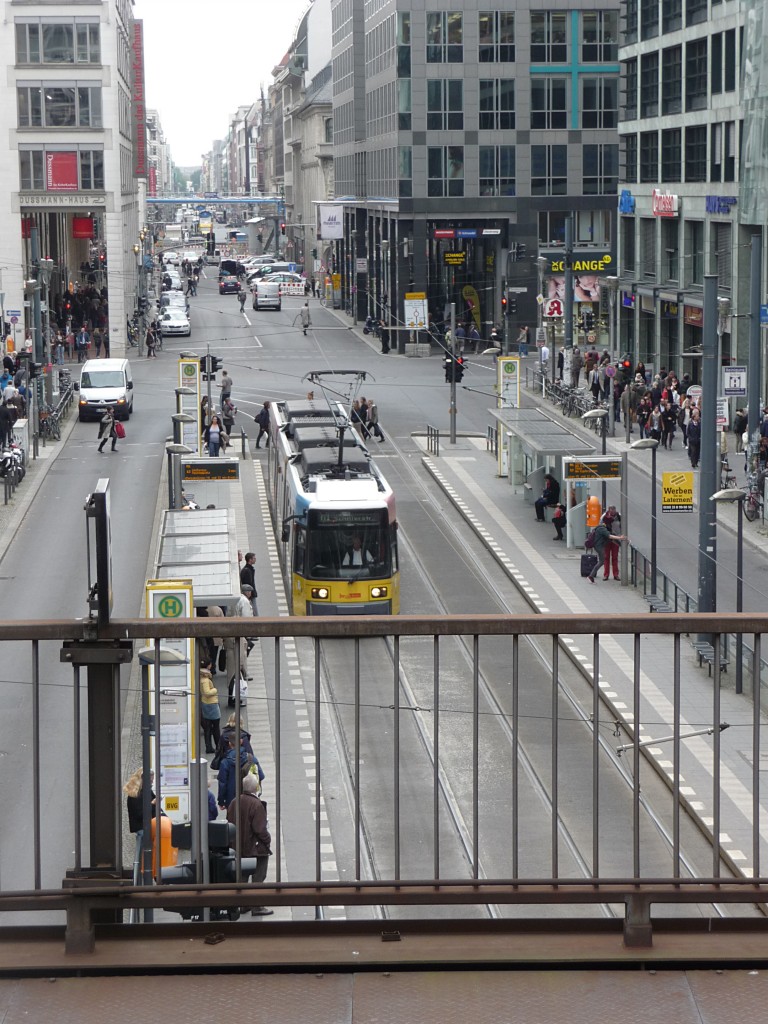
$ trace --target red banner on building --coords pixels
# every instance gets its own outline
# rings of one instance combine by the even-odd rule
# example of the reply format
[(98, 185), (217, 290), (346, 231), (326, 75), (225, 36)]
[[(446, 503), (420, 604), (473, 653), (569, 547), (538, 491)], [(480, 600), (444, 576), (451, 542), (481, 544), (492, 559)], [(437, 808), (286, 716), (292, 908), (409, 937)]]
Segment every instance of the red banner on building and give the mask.
[(157, 171), (154, 166), (150, 166), (148, 176), (148, 194), (151, 196), (157, 196)]
[(92, 217), (82, 217), (74, 216), (72, 219), (72, 235), (73, 239), (82, 238), (92, 239), (94, 236), (94, 222)]
[(78, 177), (78, 154), (74, 152), (46, 152), (45, 156), (46, 162), (46, 191), (78, 191), (79, 186)]

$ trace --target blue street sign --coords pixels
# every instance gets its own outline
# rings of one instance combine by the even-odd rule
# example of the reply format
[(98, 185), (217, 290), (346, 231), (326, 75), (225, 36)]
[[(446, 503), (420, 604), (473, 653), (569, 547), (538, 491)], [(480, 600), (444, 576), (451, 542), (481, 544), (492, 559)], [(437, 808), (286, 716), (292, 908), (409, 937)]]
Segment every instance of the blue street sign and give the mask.
[(768, 304), (760, 305), (760, 321), (761, 325), (768, 325)]

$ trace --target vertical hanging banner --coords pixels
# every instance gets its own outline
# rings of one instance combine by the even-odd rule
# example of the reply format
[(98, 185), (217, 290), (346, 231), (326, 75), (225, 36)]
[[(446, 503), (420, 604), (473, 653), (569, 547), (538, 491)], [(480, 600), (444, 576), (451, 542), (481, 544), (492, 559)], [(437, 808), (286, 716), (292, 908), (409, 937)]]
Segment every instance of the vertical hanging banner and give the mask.
[(193, 417), (193, 421), (182, 424), (182, 442), (194, 452), (199, 454), (201, 437), (203, 426), (201, 419), (200, 365), (197, 359), (181, 358), (179, 362), (178, 377), (179, 387), (191, 390), (193, 394), (180, 394), (180, 411)]
[[(196, 742), (198, 727), (196, 693), (194, 640), (190, 638), (164, 639), (163, 646), (179, 651), (187, 660), (186, 664), (160, 666), (160, 687), (161, 693), (159, 710), (155, 705), (155, 668), (152, 664), (147, 672), (150, 714), (155, 717), (155, 727), (160, 732), (160, 760), (159, 773), (162, 809), (173, 822), (180, 823), (190, 820), (190, 761), (197, 757)], [(150, 619), (170, 620), (194, 616), (192, 585), (191, 580), (147, 580), (145, 589), (146, 617)], [(151, 745), (151, 767), (158, 779), (155, 741)]]
[(143, 20), (137, 18), (133, 23), (133, 36), (131, 42), (131, 118), (133, 161), (133, 178), (146, 178), (148, 172), (144, 60)]

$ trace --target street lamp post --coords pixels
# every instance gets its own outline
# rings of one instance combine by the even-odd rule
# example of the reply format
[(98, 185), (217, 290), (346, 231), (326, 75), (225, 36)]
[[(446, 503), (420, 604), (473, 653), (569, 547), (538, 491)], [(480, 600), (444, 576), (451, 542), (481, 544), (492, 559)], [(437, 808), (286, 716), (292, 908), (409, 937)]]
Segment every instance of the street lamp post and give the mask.
[(656, 596), (657, 590), (657, 519), (656, 496), (656, 467), (658, 440), (651, 438), (642, 438), (630, 445), (630, 449), (641, 450), (651, 450), (652, 456), (651, 518), (651, 596)]
[[(747, 491), (735, 488), (719, 490), (709, 500), (718, 503), (738, 504), (737, 519), (737, 572), (736, 611), (740, 614), (743, 610), (743, 503), (747, 496)], [(736, 679), (735, 688), (737, 694), (741, 694), (743, 690), (743, 632), (738, 632), (736, 636)]]
[[(615, 332), (616, 324), (615, 319), (616, 303), (619, 280), (617, 276), (609, 275), (604, 280), (609, 296), (609, 337), (610, 359), (611, 365), (615, 365), (616, 360), (615, 343), (616, 336)], [(609, 403), (609, 411), (610, 433), (611, 437), (615, 437), (615, 408), (612, 399)]]
[[(582, 416), (582, 421), (589, 422), (598, 419), (601, 421), (601, 455), (606, 456), (607, 428), (608, 409), (596, 408), (586, 412)], [(607, 483), (603, 479), (601, 497), (602, 509), (605, 513), (607, 496)]]

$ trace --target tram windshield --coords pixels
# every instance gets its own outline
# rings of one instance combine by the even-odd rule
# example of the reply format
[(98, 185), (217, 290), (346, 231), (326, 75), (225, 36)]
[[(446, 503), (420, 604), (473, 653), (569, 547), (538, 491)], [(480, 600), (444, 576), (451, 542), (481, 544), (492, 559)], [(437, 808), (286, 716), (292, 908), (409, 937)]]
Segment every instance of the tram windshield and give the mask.
[(305, 540), (306, 544), (305, 571), (307, 577), (317, 579), (345, 579), (357, 577), (386, 577), (391, 575), (390, 527), (386, 509), (357, 510), (329, 510), (318, 509), (310, 511)]

